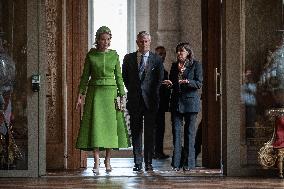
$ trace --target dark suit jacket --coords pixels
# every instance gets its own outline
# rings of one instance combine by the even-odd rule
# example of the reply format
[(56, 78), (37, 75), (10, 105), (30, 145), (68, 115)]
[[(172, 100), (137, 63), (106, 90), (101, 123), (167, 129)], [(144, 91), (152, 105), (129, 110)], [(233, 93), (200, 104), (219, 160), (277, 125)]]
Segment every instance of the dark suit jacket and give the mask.
[[(169, 107), (170, 91), (171, 93), (170, 88), (167, 87), (167, 85), (161, 85), (159, 93), (160, 93), (160, 99), (159, 108), (159, 112), (167, 112), (169, 111)], [(168, 80), (168, 73), (165, 69), (164, 71), (164, 76), (163, 80)]]
[(178, 67), (178, 63), (176, 62), (173, 63), (171, 69), (169, 78), (172, 82), (173, 84), (173, 88), (171, 96), (170, 107), (171, 111), (177, 111), (181, 113), (192, 112), (199, 112), (200, 110), (200, 96), (198, 92), (198, 88), (199, 90), (202, 86), (203, 76), (202, 70), (202, 66), (198, 61), (194, 60), (190, 62), (189, 62), (185, 65), (186, 67), (182, 76), (184, 80), (185, 79), (186, 79), (190, 82), (189, 83), (183, 84), (179, 84), (178, 81), (178, 76), (179, 72)]
[(151, 52), (150, 51), (145, 72), (145, 76), (140, 82), (138, 70), (137, 56), (137, 51), (126, 55), (123, 60), (122, 71), (122, 75), (124, 83), (128, 91), (127, 94), (127, 108), (130, 113), (134, 113), (140, 110), (142, 97), (148, 110), (153, 111), (157, 111), (159, 104), (159, 90), (163, 77), (164, 71), (163, 73), (164, 68), (163, 66), (162, 59), (157, 55)]

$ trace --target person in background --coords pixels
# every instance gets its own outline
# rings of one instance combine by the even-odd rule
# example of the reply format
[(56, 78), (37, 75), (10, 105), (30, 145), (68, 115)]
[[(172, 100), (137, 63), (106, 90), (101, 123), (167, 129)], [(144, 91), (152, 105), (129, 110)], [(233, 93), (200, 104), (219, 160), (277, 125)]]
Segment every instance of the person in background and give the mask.
[(130, 146), (128, 133), (123, 113), (116, 107), (117, 97), (125, 95), (124, 87), (118, 53), (114, 50), (108, 49), (110, 45), (112, 35), (111, 34), (111, 30), (105, 26), (101, 26), (96, 33), (96, 37), (95, 48), (90, 49), (86, 56), (84, 67), (79, 86), (79, 93), (76, 105), (76, 110), (81, 107), (83, 95), (86, 94), (83, 115), (76, 145), (76, 148), (87, 151), (93, 151), (94, 159), (94, 163), (93, 172), (98, 174), (100, 165), (99, 152), (100, 149), (105, 149), (106, 153), (104, 164), (107, 172), (112, 170), (110, 163), (111, 153), (111, 149), (126, 148)]
[(201, 153), (202, 149), (201, 150), (202, 146), (202, 128), (203, 126), (202, 119), (198, 126), (196, 134), (195, 143), (194, 148), (195, 146), (195, 159), (197, 163), (197, 158), (200, 153)]
[[(154, 154), (153, 158), (156, 159), (165, 159), (169, 158), (169, 155), (166, 155), (163, 150), (164, 137), (165, 127), (165, 112), (169, 112), (169, 103), (170, 91), (169, 87), (166, 84), (162, 84), (160, 88), (159, 95), (160, 93), (160, 100), (159, 107), (156, 120), (156, 126), (155, 135)], [(162, 59), (164, 64), (165, 62), (166, 54), (166, 50), (164, 46), (159, 46), (155, 48), (155, 53), (159, 55)], [(168, 73), (164, 68), (164, 80), (168, 80)]]
[(144, 155), (145, 171), (153, 171), (152, 162), (154, 136), (155, 122), (159, 104), (159, 89), (162, 82), (164, 71), (162, 59), (154, 53), (150, 52), (151, 35), (146, 31), (142, 31), (138, 33), (136, 41), (138, 47), (138, 51), (128, 54), (126, 54), (123, 61), (122, 72), (123, 79), (127, 90), (127, 102), (126, 106), (130, 116), (130, 127), (133, 147), (134, 163), (133, 171), (141, 171), (143, 159), (142, 152), (142, 142), (143, 124), (144, 126)]
[[(172, 86), (172, 92), (170, 102), (170, 106), (172, 122), (173, 144), (174, 148), (173, 152), (172, 163), (171, 163), (173, 170), (177, 171), (182, 167), (184, 171), (188, 171), (195, 168), (195, 150), (196, 124), (197, 115), (201, 108), (200, 106), (201, 104), (200, 95), (198, 91), (202, 86), (203, 77), (202, 70), (202, 65), (198, 61), (193, 58), (193, 51), (188, 42), (182, 42), (177, 45), (176, 48), (177, 61), (173, 63), (170, 72), (169, 79), (162, 82)], [(182, 153), (181, 130), (183, 125), (184, 127), (184, 153), (185, 161), (181, 161), (182, 159)]]
[(245, 111), (246, 119), (245, 117), (246, 123), (246, 127), (253, 127), (255, 126), (256, 116), (256, 107), (257, 103), (256, 99), (257, 85), (254, 81), (253, 78), (253, 74), (251, 70), (249, 69), (248, 68), (245, 72), (245, 82), (242, 87), (242, 98), (243, 102), (245, 105)]

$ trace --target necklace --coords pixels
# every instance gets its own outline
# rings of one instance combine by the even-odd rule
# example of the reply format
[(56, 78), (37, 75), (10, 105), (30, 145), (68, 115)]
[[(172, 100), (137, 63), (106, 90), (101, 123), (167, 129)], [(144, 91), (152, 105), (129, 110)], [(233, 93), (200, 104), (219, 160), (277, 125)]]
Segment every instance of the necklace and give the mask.
[(179, 62), (178, 65), (178, 69), (180, 73), (183, 73), (185, 69), (185, 63), (183, 63)]

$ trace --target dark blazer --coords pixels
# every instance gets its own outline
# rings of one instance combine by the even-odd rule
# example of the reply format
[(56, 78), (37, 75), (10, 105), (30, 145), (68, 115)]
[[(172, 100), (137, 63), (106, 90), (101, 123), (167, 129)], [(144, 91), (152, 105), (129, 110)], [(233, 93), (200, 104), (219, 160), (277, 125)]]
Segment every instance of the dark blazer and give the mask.
[(153, 111), (157, 111), (159, 104), (159, 90), (163, 77), (164, 71), (163, 73), (164, 68), (163, 66), (162, 59), (157, 55), (151, 52), (150, 51), (145, 72), (145, 74), (142, 80), (140, 82), (139, 76), (137, 58), (137, 52), (135, 52), (125, 55), (123, 61), (122, 70), (122, 74), (123, 80), (127, 90), (128, 90), (127, 95), (127, 108), (130, 113), (133, 113), (139, 111), (141, 106), (141, 98), (143, 98), (145, 104), (148, 110)]
[(171, 69), (169, 78), (173, 84), (172, 89), (172, 91), (170, 103), (170, 107), (171, 111), (177, 111), (181, 113), (192, 112), (199, 112), (200, 110), (200, 96), (198, 92), (198, 88), (199, 90), (202, 86), (203, 76), (202, 70), (202, 66), (198, 61), (194, 60), (186, 63), (186, 67), (182, 76), (184, 80), (185, 79), (186, 79), (190, 82), (189, 83), (183, 84), (179, 84), (178, 81), (178, 76), (179, 72), (178, 67), (178, 63), (176, 62), (173, 63)]

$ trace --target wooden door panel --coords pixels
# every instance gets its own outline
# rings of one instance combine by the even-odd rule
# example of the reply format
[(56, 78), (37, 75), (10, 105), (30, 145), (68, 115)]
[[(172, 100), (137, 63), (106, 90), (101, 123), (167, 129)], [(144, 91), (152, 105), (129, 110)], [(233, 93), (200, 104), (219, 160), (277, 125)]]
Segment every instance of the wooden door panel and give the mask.
[(46, 14), (47, 36), (47, 71), (46, 75), (47, 79), (47, 94), (46, 98), (47, 104), (47, 131), (46, 142), (47, 147), (46, 151), (47, 165), (47, 169), (75, 169), (81, 167), (81, 159), (80, 150), (75, 149), (75, 145), (78, 131), (80, 126), (80, 112), (74, 109), (77, 96), (79, 80), (83, 67), (84, 61), (88, 48), (88, 0), (83, 0), (79, 1), (73, 0), (67, 0), (65, 1), (45, 1)]
[(220, 168), (221, 150), (221, 123), (220, 125), (221, 118), (221, 114), (220, 97), (216, 98), (216, 94), (219, 90), (220, 85), (219, 84), (220, 81), (217, 72), (220, 72), (221, 52), (221, 4), (220, 0), (202, 0), (202, 23), (203, 59), (204, 81), (203, 89), (202, 94), (203, 110), (202, 114), (203, 124), (203, 136), (202, 155), (203, 165), (209, 168)]

